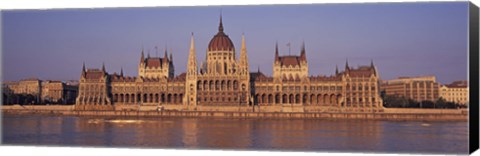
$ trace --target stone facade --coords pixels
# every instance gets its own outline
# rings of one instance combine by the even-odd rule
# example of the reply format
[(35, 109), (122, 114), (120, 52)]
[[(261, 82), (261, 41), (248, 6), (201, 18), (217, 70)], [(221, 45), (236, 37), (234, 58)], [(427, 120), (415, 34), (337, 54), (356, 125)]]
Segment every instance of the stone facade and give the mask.
[(435, 76), (424, 76), (420, 77), (401, 77), (397, 79), (384, 81), (381, 87), (383, 91), (385, 91), (385, 95), (392, 95), (401, 96), (412, 99), (418, 102), (425, 101), (425, 100), (432, 101), (436, 101), (440, 96), (440, 84), (436, 82)]
[(466, 81), (455, 81), (450, 84), (441, 86), (441, 97), (447, 101), (450, 102), (455, 102), (455, 103), (467, 105), (469, 102), (469, 93), (468, 82)]
[[(114, 106), (118, 109), (140, 109), (140, 107), (150, 106), (154, 109), (160, 106), (184, 110), (195, 110), (206, 111), (210, 110), (225, 111), (251, 111), (255, 110), (293, 112), (347, 109), (375, 110), (383, 108), (381, 99), (379, 95), (379, 76), (373, 62), (368, 66), (363, 66), (353, 69), (346, 62), (345, 71), (339, 72), (338, 67), (334, 76), (309, 76), (309, 70), (304, 43), (299, 55), (279, 56), (278, 51), (278, 46), (276, 46), (273, 68), (273, 76), (268, 76), (260, 72), (250, 72), (245, 37), (242, 33), (242, 40), (239, 58), (237, 58), (235, 46), (224, 30), (221, 16), (218, 31), (210, 41), (206, 53), (206, 60), (198, 65), (193, 32), (192, 34), (186, 73), (175, 76), (172, 55), (167, 59), (167, 52), (163, 58), (153, 58), (149, 56), (145, 59), (142, 51), (137, 77), (124, 76), (122, 70), (120, 74), (107, 74), (105, 70), (83, 70), (80, 80), (80, 95), (77, 99), (78, 110), (85, 110), (85, 105), (97, 106), (102, 105)], [(92, 74), (96, 76), (88, 76)]]
[(64, 93), (64, 83), (63, 83), (60, 81), (43, 81), (42, 84), (42, 96), (41, 96), (44, 101), (55, 102), (55, 103), (60, 102), (62, 102)]

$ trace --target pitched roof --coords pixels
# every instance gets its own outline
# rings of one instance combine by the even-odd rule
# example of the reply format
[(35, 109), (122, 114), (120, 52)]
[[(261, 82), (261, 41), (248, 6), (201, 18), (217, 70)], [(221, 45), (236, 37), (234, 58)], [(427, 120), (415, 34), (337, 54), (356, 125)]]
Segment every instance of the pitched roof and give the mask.
[(293, 66), (297, 65), (300, 66), (300, 64), (301, 58), (298, 56), (281, 56), (280, 55), (279, 60), (282, 66), (283, 65), (287, 66), (289, 65)]
[(362, 66), (356, 69), (350, 69), (348, 72), (351, 77), (369, 77), (374, 74), (374, 69), (370, 68), (372, 67), (366, 66)]
[(149, 57), (151, 58), (147, 58), (146, 61), (145, 59), (146, 67), (155, 68), (162, 68), (162, 66), (164, 58), (154, 57)]
[(254, 72), (250, 73), (251, 80), (252, 79), (256, 81), (273, 81), (273, 78), (271, 77), (269, 77), (265, 75), (261, 72)]
[(181, 74), (175, 77), (170, 79), (171, 81), (176, 82), (182, 82), (186, 80), (186, 73), (181, 73)]
[(101, 79), (103, 77), (104, 73), (104, 72), (98, 69), (88, 69), (85, 74), (86, 79)]
[(113, 82), (135, 82), (135, 77), (131, 77), (118, 75), (115, 73), (111, 75), (110, 76), (110, 80)]
[(452, 88), (467, 88), (468, 86), (468, 81), (464, 81), (466, 80), (462, 81), (455, 81), (450, 84), (446, 85), (447, 87)]

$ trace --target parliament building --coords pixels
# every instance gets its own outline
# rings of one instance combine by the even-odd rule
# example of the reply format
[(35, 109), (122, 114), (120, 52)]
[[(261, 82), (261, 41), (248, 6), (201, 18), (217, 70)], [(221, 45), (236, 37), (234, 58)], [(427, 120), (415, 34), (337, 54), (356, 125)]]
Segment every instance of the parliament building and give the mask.
[(346, 61), (343, 71), (339, 71), (338, 66), (334, 75), (330, 76), (310, 76), (306, 50), (303, 44), (299, 55), (279, 56), (278, 44), (272, 52), (274, 59), (272, 76), (268, 76), (259, 71), (251, 72), (249, 68), (247, 48), (244, 35), (243, 35), (238, 59), (235, 46), (224, 31), (221, 16), (218, 31), (210, 41), (206, 50), (206, 62), (198, 65), (193, 32), (192, 35), (186, 72), (175, 76), (172, 52), (169, 56), (166, 50), (163, 57), (157, 57), (145, 56), (142, 48), (138, 68), (138, 76), (134, 77), (125, 76), (123, 72), (110, 74), (105, 69), (105, 65), (100, 69), (86, 69), (84, 63), (79, 83), (79, 91), (75, 106), (75, 110), (156, 110), (160, 107), (169, 110), (204, 111), (252, 111), (275, 112), (317, 112), (340, 111), (363, 111), (368, 112), (377, 111), (383, 108), (379, 92), (379, 75), (372, 61), (370, 65), (351, 68)]

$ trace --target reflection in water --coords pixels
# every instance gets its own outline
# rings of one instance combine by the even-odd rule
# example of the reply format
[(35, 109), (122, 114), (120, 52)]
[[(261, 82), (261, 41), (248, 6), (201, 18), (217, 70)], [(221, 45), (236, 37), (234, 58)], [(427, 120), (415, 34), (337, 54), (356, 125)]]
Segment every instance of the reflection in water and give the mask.
[(90, 146), (115, 147), (145, 147), (168, 148), (203, 148), (226, 149), (277, 150), (330, 151), (357, 151), (435, 153), (456, 153), (463, 154), (467, 152), (468, 131), (466, 122), (406, 122), (384, 121), (339, 120), (282, 120), (240, 119), (174, 118), (116, 118), (39, 116), (35, 115), (25, 116), (6, 115), (2, 117), (3, 123), (3, 130), (2, 139), (5, 144), (51, 145)]

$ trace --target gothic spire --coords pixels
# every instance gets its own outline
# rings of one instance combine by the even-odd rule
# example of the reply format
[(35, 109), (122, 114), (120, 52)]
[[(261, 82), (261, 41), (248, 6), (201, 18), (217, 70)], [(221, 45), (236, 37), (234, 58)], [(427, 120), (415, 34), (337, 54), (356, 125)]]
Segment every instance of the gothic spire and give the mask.
[(192, 31), (191, 36), (191, 40), (190, 51), (195, 51), (194, 40), (194, 34)]
[(242, 33), (242, 41), (240, 59), (240, 64), (243, 71), (243, 74), (247, 74), (249, 73), (249, 69), (247, 53), (245, 37), (244, 33)]
[(190, 52), (189, 54), (187, 72), (187, 76), (194, 75), (198, 74), (197, 73), (197, 64), (195, 48), (194, 41), (194, 35), (192, 31), (191, 38)]
[(245, 36), (243, 32), (242, 34), (242, 41), (241, 50), (246, 50)]

